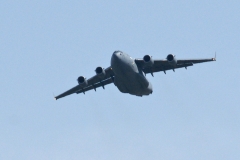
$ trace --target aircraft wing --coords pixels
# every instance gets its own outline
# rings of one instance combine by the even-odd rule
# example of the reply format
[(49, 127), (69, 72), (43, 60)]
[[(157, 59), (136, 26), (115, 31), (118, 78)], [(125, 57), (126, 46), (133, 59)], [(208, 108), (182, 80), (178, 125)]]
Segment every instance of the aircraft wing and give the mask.
[(96, 75), (86, 80), (88, 85), (84, 87), (82, 87), (79, 85), (76, 86), (61, 94), (55, 97), (56, 100), (63, 97), (67, 96), (74, 93), (78, 94), (80, 93), (84, 93), (90, 90), (94, 89), (96, 92), (96, 88), (101, 87), (105, 88), (103, 87), (106, 85), (113, 83), (114, 73), (111, 67), (109, 67), (105, 69), (105, 76), (104, 76), (100, 78), (100, 76)]
[(216, 58), (211, 58), (209, 59), (178, 59), (176, 65), (173, 65), (169, 63), (167, 59), (159, 60), (154, 60), (154, 62), (153, 66), (149, 67), (145, 67), (144, 64), (145, 63), (143, 59), (135, 59), (136, 64), (140, 67), (145, 74), (149, 73), (153, 74), (154, 72), (158, 72), (162, 71), (166, 73), (165, 71), (170, 70), (174, 70), (176, 69), (185, 67), (186, 68), (190, 66), (193, 66), (194, 64), (206, 62), (216, 61)]

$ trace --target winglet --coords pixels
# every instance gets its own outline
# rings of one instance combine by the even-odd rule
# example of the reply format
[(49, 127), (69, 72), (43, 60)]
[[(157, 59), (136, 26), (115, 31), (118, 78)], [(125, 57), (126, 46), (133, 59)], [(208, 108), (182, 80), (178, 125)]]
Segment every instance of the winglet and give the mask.
[(214, 56), (213, 61), (216, 61), (216, 51), (215, 53), (215, 58)]
[(53, 96), (55, 100), (57, 100), (57, 96), (56, 98), (53, 92)]

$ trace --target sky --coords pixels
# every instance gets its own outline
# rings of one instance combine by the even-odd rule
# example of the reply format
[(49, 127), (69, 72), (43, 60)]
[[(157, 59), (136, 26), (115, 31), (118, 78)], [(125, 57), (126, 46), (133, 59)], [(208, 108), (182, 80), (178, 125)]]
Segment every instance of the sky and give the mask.
[[(240, 1), (235, 0), (225, 1), (210, 0), (193, 1), (187, 0), (175, 1), (140, 0), (124, 1), (90, 1), (74, 0), (70, 1), (56, 0), (49, 1), (45, 0), (38, 1), (30, 0), (15, 1), (11, 0), (2, 0), (0, 4), (0, 128), (0, 159), (9, 160), (50, 160), (54, 159), (63, 160), (67, 159), (108, 160), (139, 160), (154, 159), (177, 160), (226, 160), (234, 160), (240, 158), (240, 76), (240, 54)], [(91, 77), (95, 75), (94, 69), (99, 66), (106, 68), (110, 66), (111, 55), (116, 50), (120, 50), (136, 58), (141, 58), (147, 54), (156, 59), (164, 59), (169, 54), (174, 54), (178, 59), (199, 58), (212, 58), (217, 52), (217, 62), (197, 64), (187, 69), (177, 69), (175, 73), (171, 71), (155, 73), (154, 77), (147, 75), (148, 80), (153, 84), (153, 94), (149, 96), (139, 97), (121, 93), (114, 85), (107, 85), (104, 91), (102, 88), (79, 95), (75, 94), (55, 101), (53, 97), (77, 85), (76, 79), (80, 76)]]

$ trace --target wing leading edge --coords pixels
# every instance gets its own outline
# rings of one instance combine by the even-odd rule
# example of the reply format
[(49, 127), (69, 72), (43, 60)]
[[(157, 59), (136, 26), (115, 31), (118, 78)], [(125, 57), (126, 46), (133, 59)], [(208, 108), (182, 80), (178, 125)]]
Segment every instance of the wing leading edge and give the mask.
[(104, 86), (109, 84), (113, 83), (114, 77), (114, 72), (113, 72), (111, 67), (107, 67), (109, 68), (105, 69), (105, 74), (104, 76), (100, 76), (96, 75), (92, 77), (87, 80), (88, 84), (87, 86), (83, 87), (82, 87), (79, 85), (76, 86), (61, 94), (55, 97), (56, 100), (63, 97), (68, 96), (68, 95), (76, 93), (77, 94), (82, 93), (86, 94), (84, 93), (86, 92), (93, 89), (96, 91), (96, 87), (97, 88), (102, 86), (104, 89)]

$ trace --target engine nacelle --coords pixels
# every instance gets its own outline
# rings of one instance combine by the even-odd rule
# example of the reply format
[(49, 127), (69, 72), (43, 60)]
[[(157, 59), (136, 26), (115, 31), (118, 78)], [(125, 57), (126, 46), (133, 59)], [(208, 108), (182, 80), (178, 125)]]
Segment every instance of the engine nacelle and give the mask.
[(144, 67), (149, 67), (153, 66), (154, 62), (154, 61), (150, 55), (145, 55), (143, 58), (144, 63)]
[(104, 68), (100, 67), (97, 67), (95, 71), (98, 77), (103, 78), (104, 78), (106, 74)]
[(175, 55), (171, 54), (169, 54), (166, 59), (168, 60), (166, 61), (170, 62), (168, 63), (174, 66), (177, 64), (177, 58), (176, 60)]
[(84, 87), (88, 85), (88, 83), (85, 77), (81, 76), (79, 78), (78, 76), (77, 82), (78, 80), (78, 84), (82, 87)]

